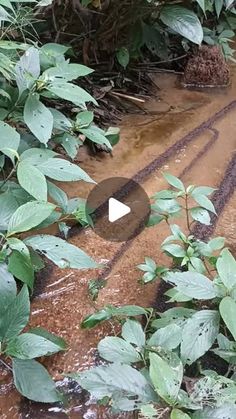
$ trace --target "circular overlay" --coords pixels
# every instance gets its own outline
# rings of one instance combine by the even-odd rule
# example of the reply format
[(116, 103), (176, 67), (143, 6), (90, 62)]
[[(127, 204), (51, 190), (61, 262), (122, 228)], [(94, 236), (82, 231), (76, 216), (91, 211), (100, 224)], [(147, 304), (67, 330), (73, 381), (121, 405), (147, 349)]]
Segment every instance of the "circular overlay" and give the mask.
[(149, 197), (141, 186), (131, 179), (120, 177), (112, 177), (104, 180), (96, 185), (89, 194), (86, 205), (86, 213), (92, 215), (95, 233), (107, 241), (118, 242), (125, 242), (137, 236), (144, 228), (150, 214), (150, 204)]

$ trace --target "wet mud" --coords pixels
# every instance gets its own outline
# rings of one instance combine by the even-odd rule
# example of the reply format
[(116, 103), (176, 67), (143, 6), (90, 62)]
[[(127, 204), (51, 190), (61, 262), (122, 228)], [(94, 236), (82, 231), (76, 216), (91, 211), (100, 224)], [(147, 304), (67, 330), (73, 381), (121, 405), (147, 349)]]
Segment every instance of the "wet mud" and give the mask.
[[(174, 75), (158, 75), (156, 82), (161, 88), (160, 93), (161, 99), (149, 101), (146, 106), (146, 115), (126, 116), (122, 124), (122, 139), (114, 150), (113, 157), (106, 155), (89, 156), (83, 149), (77, 158), (81, 166), (98, 182), (108, 177), (123, 176), (139, 181), (149, 196), (167, 186), (160, 173), (166, 170), (180, 177), (187, 184), (207, 185), (218, 188), (213, 198), (218, 212), (218, 218), (213, 218), (210, 228), (195, 226), (196, 232), (203, 239), (215, 234), (226, 235), (228, 246), (234, 250), (235, 220), (236, 117), (236, 70), (231, 85), (228, 89), (207, 92), (189, 91), (182, 88)], [(122, 244), (107, 242), (94, 234), (91, 229), (80, 230), (74, 227), (69, 241), (86, 251), (99, 262), (106, 263), (105, 269), (98, 271), (78, 271), (71, 269), (62, 270), (50, 264), (38, 280), (37, 291), (32, 303), (31, 326), (41, 326), (66, 338), (69, 348), (67, 352), (42, 360), (59, 384), (64, 386), (68, 395), (68, 401), (64, 408), (39, 405), (23, 400), (13, 389), (11, 378), (4, 368), (0, 370), (0, 415), (1, 419), (30, 418), (68, 418), (104, 419), (112, 417), (110, 413), (99, 409), (79, 389), (70, 386), (63, 377), (63, 373), (82, 370), (97, 363), (96, 345), (104, 335), (112, 332), (110, 324), (104, 325), (92, 330), (82, 330), (79, 325), (85, 316), (106, 304), (138, 304), (144, 306), (152, 306), (156, 301), (157, 293), (161, 293), (156, 284), (150, 284), (144, 287), (138, 283), (140, 272), (135, 268), (147, 256), (153, 257), (158, 263), (168, 264), (169, 260), (160, 253), (160, 244), (168, 233), (167, 226), (162, 224), (153, 228), (144, 230), (134, 239)], [(88, 281), (95, 278), (106, 278), (107, 286), (102, 290), (96, 303), (91, 302), (87, 290)], [(70, 197), (87, 196), (91, 186), (79, 182), (62, 185)]]

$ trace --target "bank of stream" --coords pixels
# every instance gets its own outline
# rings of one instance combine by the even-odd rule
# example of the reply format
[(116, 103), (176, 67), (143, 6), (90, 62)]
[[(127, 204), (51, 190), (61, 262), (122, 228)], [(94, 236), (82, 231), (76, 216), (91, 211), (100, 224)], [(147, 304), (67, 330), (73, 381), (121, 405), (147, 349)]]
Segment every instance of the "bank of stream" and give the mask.
[[(177, 77), (173, 74), (160, 74), (153, 79), (161, 88), (157, 97), (145, 104), (145, 113), (141, 115), (128, 115), (122, 120), (121, 141), (114, 149), (113, 156), (102, 152), (93, 157), (83, 149), (77, 159), (81, 166), (98, 182), (108, 177), (121, 176), (137, 180), (143, 187), (149, 196), (166, 186), (161, 173), (166, 170), (179, 177), (187, 184), (208, 185), (220, 189), (215, 193), (214, 202), (219, 215), (218, 219), (213, 219), (211, 228), (197, 231), (200, 236), (208, 236), (215, 233), (226, 237), (228, 246), (235, 252), (234, 240), (236, 227), (235, 194), (236, 168), (236, 70), (232, 69), (232, 84), (228, 88), (216, 90), (187, 90), (182, 88)], [(159, 297), (157, 284), (143, 286), (138, 283), (140, 272), (135, 268), (146, 256), (150, 256), (162, 264), (168, 262), (160, 251), (160, 245), (167, 234), (167, 227), (162, 224), (150, 229), (146, 229), (132, 241), (123, 244), (107, 242), (94, 234), (92, 229), (79, 230), (76, 226), (72, 230), (70, 241), (86, 251), (98, 261), (106, 264), (105, 270), (98, 271), (77, 271), (72, 269), (62, 270), (50, 264), (39, 277), (33, 302), (30, 326), (41, 326), (65, 338), (68, 343), (68, 351), (56, 355), (47, 359), (45, 363), (53, 377), (65, 386), (70, 395), (68, 402), (63, 409), (46, 405), (45, 406), (23, 400), (13, 389), (11, 379), (5, 370), (1, 370), (0, 401), (0, 415), (1, 419), (28, 418), (70, 418), (101, 419), (110, 418), (111, 414), (98, 409), (77, 387), (69, 386), (63, 377), (63, 373), (80, 371), (98, 362), (96, 347), (99, 340), (106, 334), (111, 333), (111, 326), (107, 324), (91, 330), (82, 330), (80, 324), (85, 316), (107, 304), (121, 305), (126, 304), (136, 304), (147, 307), (153, 305)], [(87, 282), (98, 277), (107, 279), (107, 285), (100, 293), (96, 303), (91, 302), (87, 289)], [(78, 182), (62, 185), (70, 197), (87, 196), (91, 187)]]

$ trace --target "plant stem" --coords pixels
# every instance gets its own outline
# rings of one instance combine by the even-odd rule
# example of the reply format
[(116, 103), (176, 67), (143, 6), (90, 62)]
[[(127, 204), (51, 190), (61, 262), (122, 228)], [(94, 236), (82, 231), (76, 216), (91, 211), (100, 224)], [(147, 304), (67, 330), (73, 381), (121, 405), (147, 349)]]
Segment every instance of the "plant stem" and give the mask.
[(0, 184), (0, 189), (2, 189), (2, 188), (13, 175), (15, 172), (16, 168), (14, 168), (16, 167), (12, 168), (11, 172), (9, 174), (5, 179), (1, 185)]
[(186, 213), (187, 227), (189, 231), (190, 233), (191, 231), (190, 224), (189, 213), (188, 200), (188, 196), (189, 195), (185, 194), (185, 209)]

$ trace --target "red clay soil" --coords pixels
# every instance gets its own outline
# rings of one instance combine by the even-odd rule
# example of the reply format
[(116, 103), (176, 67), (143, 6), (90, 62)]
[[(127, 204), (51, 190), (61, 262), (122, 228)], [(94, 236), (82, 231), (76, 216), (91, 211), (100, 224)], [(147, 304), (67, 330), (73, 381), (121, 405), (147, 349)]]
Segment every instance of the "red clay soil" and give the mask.
[(190, 58), (188, 62), (185, 70), (183, 82), (187, 85), (198, 86), (224, 86), (229, 84), (230, 80), (230, 72), (229, 67), (226, 62), (219, 47), (217, 46), (203, 46), (198, 50), (197, 54)]

